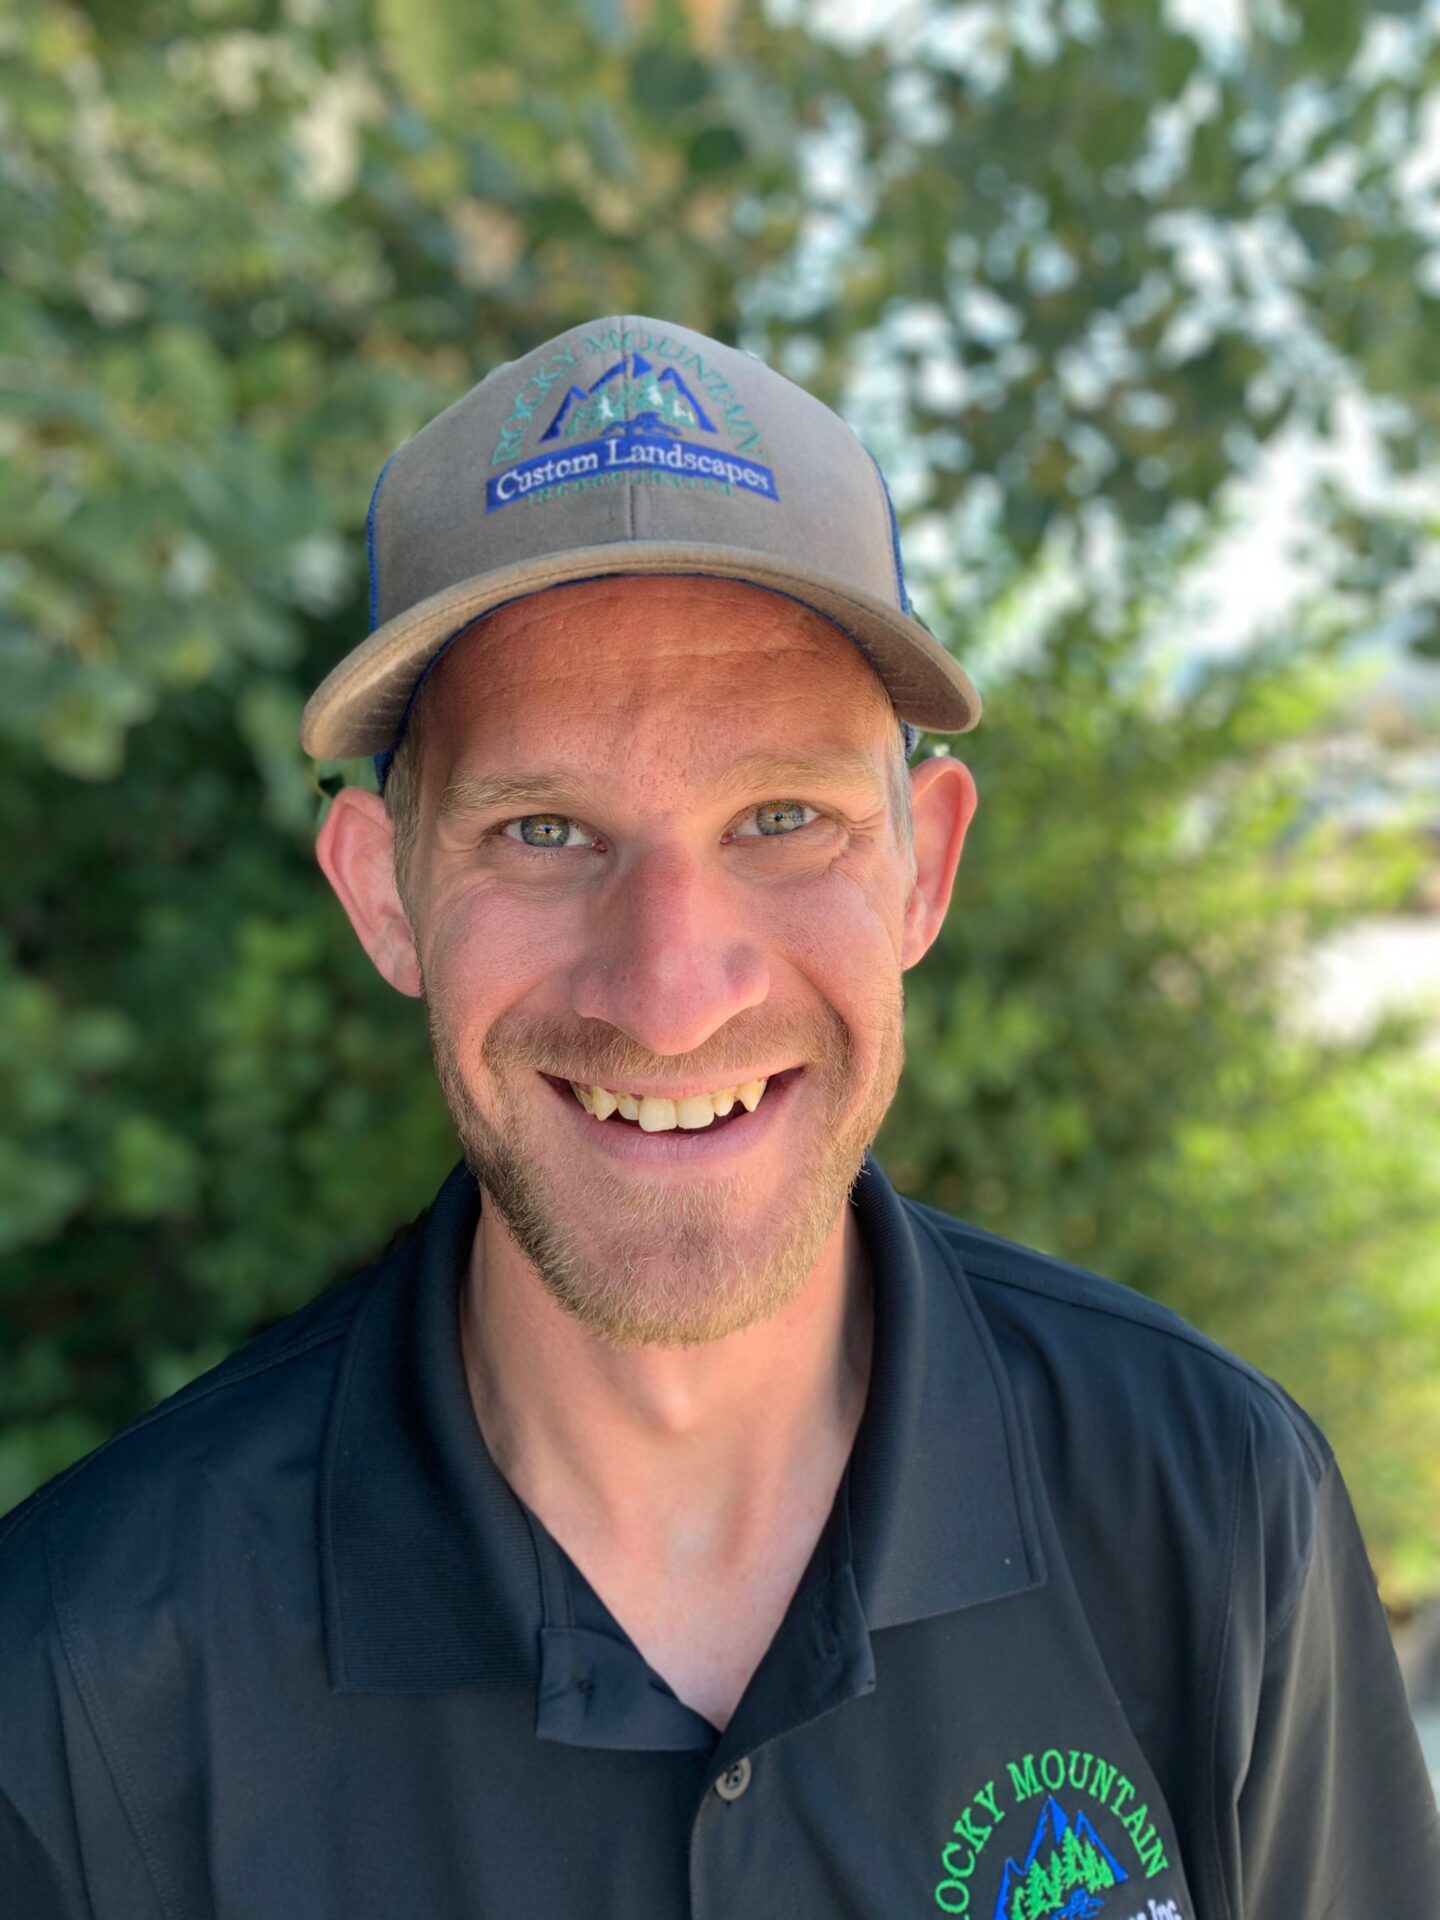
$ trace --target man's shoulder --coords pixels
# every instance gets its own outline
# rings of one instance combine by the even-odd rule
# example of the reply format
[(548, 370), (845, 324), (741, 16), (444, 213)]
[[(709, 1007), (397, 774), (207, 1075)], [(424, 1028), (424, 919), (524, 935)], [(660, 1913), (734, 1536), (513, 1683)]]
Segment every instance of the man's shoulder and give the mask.
[(267, 1501), (280, 1489), (293, 1493), (318, 1463), (339, 1356), (346, 1332), (395, 1257), (389, 1253), (265, 1330), (49, 1481), (0, 1521), (0, 1623), (14, 1607), (33, 1607), (38, 1569), (52, 1586), (72, 1571), (88, 1595), (104, 1593), (122, 1611), (128, 1589), (155, 1579), (207, 1539), (212, 1550), (226, 1538), (213, 1516), (227, 1502)]
[(1247, 1451), (1265, 1472), (1283, 1472), (1314, 1489), (1333, 1459), (1320, 1427), (1279, 1383), (1155, 1298), (1095, 1271), (976, 1227), (919, 1201), (904, 1201), (912, 1218), (962, 1269), (1011, 1379), (1022, 1388), (1042, 1377), (1047, 1392), (1090, 1414), (1083, 1424), (1091, 1437), (1112, 1434), (1129, 1443), (1140, 1433), (1184, 1449), (1191, 1465), (1225, 1447), (1231, 1467)]

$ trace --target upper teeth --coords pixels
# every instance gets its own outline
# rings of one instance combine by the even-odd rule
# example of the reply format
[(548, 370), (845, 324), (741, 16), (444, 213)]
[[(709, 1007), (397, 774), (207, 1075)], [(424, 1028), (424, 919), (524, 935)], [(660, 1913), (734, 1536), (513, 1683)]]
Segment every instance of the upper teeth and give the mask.
[(695, 1130), (709, 1126), (715, 1117), (728, 1116), (737, 1100), (751, 1113), (756, 1109), (769, 1081), (756, 1079), (720, 1090), (692, 1095), (677, 1100), (652, 1096), (637, 1096), (600, 1087), (570, 1083), (578, 1102), (594, 1117), (603, 1121), (616, 1111), (648, 1132), (682, 1129)]

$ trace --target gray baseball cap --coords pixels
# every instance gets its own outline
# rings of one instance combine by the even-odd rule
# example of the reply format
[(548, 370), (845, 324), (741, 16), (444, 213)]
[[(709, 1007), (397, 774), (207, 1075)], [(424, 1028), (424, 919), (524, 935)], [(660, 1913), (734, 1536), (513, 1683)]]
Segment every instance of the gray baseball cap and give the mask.
[(300, 743), (317, 759), (375, 755), (382, 782), (419, 684), (449, 643), (489, 610), (548, 588), (606, 576), (668, 574), (735, 579), (786, 595), (826, 617), (862, 650), (910, 728), (963, 733), (978, 722), (982, 705), (967, 675), (912, 613), (903, 577), (894, 512), (879, 467), (845, 422), (821, 402), (753, 356), (667, 321), (620, 315), (578, 325), (493, 372), (409, 439), (387, 462), (376, 485), (367, 522), (372, 632), (328, 673), (303, 708)]

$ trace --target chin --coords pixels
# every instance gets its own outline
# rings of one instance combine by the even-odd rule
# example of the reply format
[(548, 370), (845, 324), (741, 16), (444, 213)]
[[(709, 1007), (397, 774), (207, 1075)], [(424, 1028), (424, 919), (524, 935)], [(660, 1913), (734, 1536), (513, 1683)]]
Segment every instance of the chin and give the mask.
[(536, 1179), (522, 1156), (484, 1151), (491, 1143), (473, 1141), (466, 1153), (486, 1195), (552, 1298), (593, 1333), (617, 1345), (689, 1346), (714, 1341), (771, 1317), (799, 1293), (817, 1264), (858, 1167), (817, 1169), (817, 1177), (791, 1185), (783, 1219), (771, 1193), (756, 1190), (755, 1180), (731, 1174), (679, 1185), (649, 1186), (622, 1176), (566, 1184), (564, 1176)]

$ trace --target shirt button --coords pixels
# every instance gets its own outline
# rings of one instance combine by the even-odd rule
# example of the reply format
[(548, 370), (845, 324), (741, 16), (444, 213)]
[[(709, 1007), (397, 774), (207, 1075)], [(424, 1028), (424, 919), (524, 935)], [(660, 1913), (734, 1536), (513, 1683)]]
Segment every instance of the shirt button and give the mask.
[(715, 1782), (715, 1791), (726, 1803), (738, 1800), (746, 1791), (752, 1779), (752, 1765), (748, 1757), (742, 1757), (734, 1762)]

